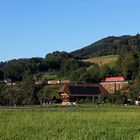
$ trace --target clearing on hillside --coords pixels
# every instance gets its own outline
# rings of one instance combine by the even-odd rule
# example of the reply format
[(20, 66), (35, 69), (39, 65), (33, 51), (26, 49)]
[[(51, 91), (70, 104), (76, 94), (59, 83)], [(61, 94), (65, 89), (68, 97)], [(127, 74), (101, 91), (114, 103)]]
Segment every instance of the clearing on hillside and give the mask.
[(96, 63), (100, 65), (106, 64), (109, 63), (109, 64), (113, 63), (118, 59), (118, 55), (106, 55), (108, 56), (94, 57), (86, 59), (83, 59), (84, 62), (87, 62)]

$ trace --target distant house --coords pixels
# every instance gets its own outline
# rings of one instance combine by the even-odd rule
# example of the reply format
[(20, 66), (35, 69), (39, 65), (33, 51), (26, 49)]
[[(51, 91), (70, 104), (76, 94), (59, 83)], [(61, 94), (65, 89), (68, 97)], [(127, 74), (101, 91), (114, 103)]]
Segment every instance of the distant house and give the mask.
[(70, 82), (70, 80), (49, 80), (48, 79), (47, 84), (51, 85), (64, 84), (69, 84)]
[(34, 84), (39, 85), (46, 85), (47, 83), (47, 81), (45, 80), (39, 80), (34, 82), (36, 83)]
[(9, 78), (5, 79), (4, 78), (4, 82), (7, 84), (8, 83), (12, 83), (12, 80)]
[(48, 85), (46, 84), (51, 85), (65, 84), (69, 84), (70, 82), (70, 80), (39, 80), (34, 82), (36, 83), (34, 84), (39, 85)]
[(13, 81), (9, 78), (5, 79), (4, 78), (4, 83), (8, 86), (14, 86), (18, 83), (15, 82), (11, 82)]
[(46, 82), (48, 83), (47, 84), (51, 85), (55, 85), (60, 84), (60, 80), (50, 80)]
[(61, 97), (62, 101), (62, 104), (65, 105), (66, 105), (72, 102), (73, 103), (74, 103), (80, 99), (87, 99), (85, 98), (92, 99), (93, 101), (99, 98), (97, 97), (100, 95), (102, 95), (107, 96), (108, 94), (107, 90), (103, 88), (100, 84), (81, 84), (75, 85), (69, 84), (65, 84), (65, 86), (64, 84), (58, 92)]
[(70, 84), (70, 80), (61, 80), (61, 84)]
[(13, 84), (11, 79), (9, 78), (5, 79), (4, 78), (4, 83), (8, 86), (12, 86)]
[(104, 82), (99, 83), (110, 93), (114, 93), (114, 92), (122, 90), (124, 87), (128, 85), (128, 81), (126, 81), (124, 77), (106, 77)]

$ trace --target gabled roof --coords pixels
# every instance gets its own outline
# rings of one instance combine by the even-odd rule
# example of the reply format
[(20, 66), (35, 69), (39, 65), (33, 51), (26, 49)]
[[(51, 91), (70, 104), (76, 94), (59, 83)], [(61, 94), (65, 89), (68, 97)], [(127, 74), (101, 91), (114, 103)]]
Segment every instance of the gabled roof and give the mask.
[(82, 84), (74, 85), (70, 84), (67, 84), (63, 85), (59, 91), (58, 90), (59, 94), (64, 93), (66, 93), (72, 96), (96, 96), (100, 94), (108, 94), (107, 90), (103, 88), (100, 84)]
[(106, 79), (105, 77), (105, 82), (112, 82), (121, 81), (125, 81), (125, 78), (123, 77), (107, 77)]

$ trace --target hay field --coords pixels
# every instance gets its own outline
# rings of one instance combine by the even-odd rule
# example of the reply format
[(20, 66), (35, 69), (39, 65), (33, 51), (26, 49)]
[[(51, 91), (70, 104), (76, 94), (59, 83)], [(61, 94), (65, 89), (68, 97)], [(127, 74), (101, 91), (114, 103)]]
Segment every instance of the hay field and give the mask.
[(106, 64), (109, 63), (113, 63), (118, 59), (118, 55), (108, 55), (106, 56), (96, 57), (85, 59), (82, 60), (85, 62), (87, 62), (96, 63), (100, 65)]

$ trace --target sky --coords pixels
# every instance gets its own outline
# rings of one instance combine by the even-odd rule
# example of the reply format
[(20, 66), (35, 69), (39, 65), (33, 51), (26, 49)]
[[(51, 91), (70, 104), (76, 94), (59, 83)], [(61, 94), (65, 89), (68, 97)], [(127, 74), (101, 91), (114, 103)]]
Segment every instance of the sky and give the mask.
[(40, 57), (45, 57), (46, 54), (55, 51), (65, 51), (70, 52), (79, 49), (88, 45), (98, 40), (108, 36), (134, 35), (140, 32), (140, 20), (139, 16), (140, 12), (140, 0), (0, 0), (0, 61), (5, 61), (13, 59), (23, 58)]

